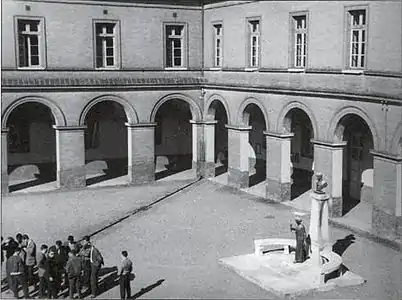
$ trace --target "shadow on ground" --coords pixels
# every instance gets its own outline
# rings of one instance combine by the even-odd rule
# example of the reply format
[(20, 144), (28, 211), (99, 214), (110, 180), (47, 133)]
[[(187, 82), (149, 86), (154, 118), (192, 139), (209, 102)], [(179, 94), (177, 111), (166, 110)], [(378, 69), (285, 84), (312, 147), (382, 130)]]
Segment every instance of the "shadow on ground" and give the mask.
[(144, 288), (141, 288), (141, 290), (132, 296), (130, 299), (136, 299), (145, 294), (149, 292), (155, 288), (161, 285), (165, 280), (166, 279), (161, 279), (159, 280), (153, 284), (150, 285)]

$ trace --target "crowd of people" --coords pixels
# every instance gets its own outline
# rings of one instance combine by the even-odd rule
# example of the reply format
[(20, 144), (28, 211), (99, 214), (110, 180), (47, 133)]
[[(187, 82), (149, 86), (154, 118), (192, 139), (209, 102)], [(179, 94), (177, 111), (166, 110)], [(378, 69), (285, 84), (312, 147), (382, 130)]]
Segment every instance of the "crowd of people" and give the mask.
[[(38, 294), (39, 298), (57, 299), (59, 293), (67, 288), (69, 297), (72, 299), (76, 293), (82, 299), (82, 289), (85, 288), (91, 292), (91, 298), (96, 298), (98, 291), (98, 282), (99, 272), (104, 263), (103, 257), (100, 252), (91, 242), (89, 236), (85, 236), (81, 243), (75, 241), (73, 236), (70, 235), (65, 243), (60, 240), (56, 241), (55, 245), (49, 246), (45, 244), (41, 245), (38, 252), (35, 243), (27, 234), (22, 235), (18, 233), (15, 238), (9, 237), (3, 241), (3, 237), (1, 237), (1, 262), (6, 264), (7, 285), (17, 299), (20, 286), (22, 287), (24, 298), (29, 298), (29, 287), (33, 285), (33, 290), (38, 289)], [(122, 299), (130, 298), (131, 294), (130, 285), (130, 275), (132, 271), (132, 263), (128, 256), (127, 251), (122, 251), (122, 264), (120, 270), (120, 291)]]

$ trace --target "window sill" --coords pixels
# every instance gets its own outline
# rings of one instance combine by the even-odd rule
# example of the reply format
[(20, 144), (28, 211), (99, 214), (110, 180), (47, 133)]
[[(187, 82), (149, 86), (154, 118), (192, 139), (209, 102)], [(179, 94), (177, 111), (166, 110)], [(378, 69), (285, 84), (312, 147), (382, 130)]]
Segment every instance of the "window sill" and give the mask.
[(244, 71), (247, 72), (256, 72), (260, 69), (256, 67), (252, 68), (248, 67), (249, 68), (245, 68)]
[(187, 70), (187, 67), (165, 67), (165, 70), (168, 71), (178, 71)]
[(208, 69), (211, 71), (221, 71), (222, 69), (222, 67), (213, 67)]
[(292, 68), (288, 69), (288, 72), (291, 73), (304, 73), (305, 71), (305, 69), (303, 68)]
[(46, 68), (41, 66), (40, 66), (37, 66), (33, 67), (19, 67), (16, 69), (21, 70), (43, 70)]
[(363, 74), (363, 70), (361, 69), (349, 69), (345, 70), (342, 70), (343, 75), (344, 74), (359, 75)]
[(96, 68), (94, 69), (100, 71), (115, 70), (119, 70), (120, 68), (116, 66), (117, 67), (102, 67)]

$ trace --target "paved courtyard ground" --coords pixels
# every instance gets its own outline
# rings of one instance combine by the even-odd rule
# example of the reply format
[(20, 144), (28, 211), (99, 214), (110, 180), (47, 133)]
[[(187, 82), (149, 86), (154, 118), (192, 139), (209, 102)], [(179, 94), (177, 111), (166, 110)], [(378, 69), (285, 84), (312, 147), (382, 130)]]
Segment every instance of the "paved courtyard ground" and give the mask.
[[(113, 267), (119, 264), (121, 250), (126, 249), (134, 262), (136, 277), (132, 284), (134, 298), (164, 299), (168, 298), (259, 299), (278, 299), (274, 295), (249, 282), (218, 263), (220, 258), (254, 252), (253, 240), (257, 238), (280, 237), (289, 238), (293, 237), (289, 229), (295, 209), (278, 204), (268, 204), (253, 196), (242, 193), (209, 181), (203, 181), (160, 202), (149, 209), (132, 216), (94, 236), (93, 241), (102, 252), (106, 263), (100, 285), (102, 293), (98, 298), (106, 299), (119, 298), (119, 292)], [(187, 182), (172, 181), (146, 187), (108, 188), (71, 192), (24, 196), (11, 196), (3, 199), (3, 235), (8, 235), (14, 228), (31, 234), (39, 244), (54, 241), (56, 236), (64, 238), (71, 233), (79, 236), (98, 229), (124, 213), (129, 203), (132, 209), (163, 195)], [(367, 282), (363, 285), (351, 288), (340, 288), (330, 292), (312, 293), (297, 299), (402, 299), (402, 269), (400, 253), (357, 235), (353, 238), (347, 230), (331, 228), (334, 247), (342, 256), (346, 267), (365, 278)], [(42, 203), (49, 203), (56, 200), (59, 205), (48, 205), (45, 212), (41, 211)], [(12, 221), (15, 214), (21, 214), (18, 225)], [(307, 214), (303, 219), (308, 226), (309, 222)]]

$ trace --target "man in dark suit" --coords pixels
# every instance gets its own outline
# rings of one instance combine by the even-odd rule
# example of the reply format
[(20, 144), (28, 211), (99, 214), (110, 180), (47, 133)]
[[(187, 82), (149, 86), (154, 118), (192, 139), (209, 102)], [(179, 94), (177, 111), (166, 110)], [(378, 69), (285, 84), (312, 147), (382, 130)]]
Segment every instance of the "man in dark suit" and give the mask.
[(38, 266), (39, 286), (39, 298), (43, 298), (46, 297), (48, 287), (49, 271), (49, 267), (47, 255), (48, 250), (48, 246), (44, 244), (42, 245), (41, 246), (40, 251), (38, 257)]
[(79, 254), (78, 255), (81, 259), (82, 260), (83, 274), (83, 279), (82, 284), (89, 288), (90, 288), (91, 268), (90, 255), (91, 247), (90, 238), (89, 236), (85, 236), (82, 243), (82, 247)]
[(99, 250), (92, 244), (90, 244), (90, 253), (91, 273), (91, 298), (95, 298), (97, 294), (98, 275), (102, 265), (104, 265), (104, 261), (102, 256)]
[(48, 256), (48, 267), (49, 271), (48, 286), (48, 292), (49, 298), (51, 298), (56, 299), (60, 290), (61, 274), (59, 270), (58, 262), (56, 258), (56, 251), (57, 251), (55, 246), (51, 246), (49, 249)]
[(26, 269), (28, 280), (28, 286), (33, 285), (35, 290), (36, 282), (34, 275), (34, 268), (37, 262), (36, 259), (36, 246), (35, 242), (31, 239), (29, 237), (26, 233), (22, 237), (22, 242), (24, 249), (26, 253)]
[(73, 250), (69, 252), (69, 258), (66, 265), (66, 271), (68, 276), (69, 282), (69, 295), (70, 299), (73, 299), (74, 293), (74, 289), (76, 289), (80, 299), (81, 297), (82, 299), (80, 280), (81, 282), (81, 275), (82, 271), (81, 260), (80, 258), (76, 257), (77, 250), (73, 248)]
[(14, 254), (7, 260), (6, 265), (7, 274), (9, 275), (10, 279), (10, 288), (13, 293), (15, 298), (18, 298), (18, 288), (20, 284), (23, 288), (24, 298), (29, 298), (28, 288), (25, 275), (25, 267), (22, 259), (20, 253), (20, 248), (18, 247), (14, 249)]
[[(57, 240), (55, 244), (56, 251), (56, 255), (55, 255), (57, 263), (57, 264), (61, 278), (64, 278), (64, 287), (68, 288), (69, 284), (68, 281), (68, 277), (65, 268), (66, 265), (68, 260), (68, 254), (70, 250), (69, 248), (63, 245), (61, 240)], [(60, 284), (60, 288), (62, 288), (61, 286)]]

